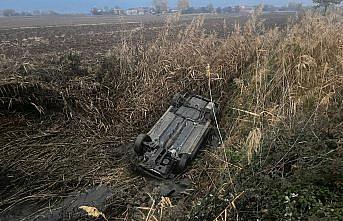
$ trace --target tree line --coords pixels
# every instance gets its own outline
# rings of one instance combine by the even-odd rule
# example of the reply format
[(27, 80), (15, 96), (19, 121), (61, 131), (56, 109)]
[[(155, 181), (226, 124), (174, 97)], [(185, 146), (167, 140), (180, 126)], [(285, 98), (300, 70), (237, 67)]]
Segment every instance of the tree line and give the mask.
[[(226, 12), (233, 12), (238, 11), (233, 7), (227, 7), (223, 8), (219, 7), (215, 9), (211, 3), (205, 7), (192, 8), (189, 0), (178, 0), (177, 5), (178, 10), (184, 13), (198, 13), (215, 12), (219, 13)], [(2, 11), (2, 15), (7, 17), (14, 16), (22, 16), (45, 15), (58, 15), (58, 13), (54, 11), (45, 11), (35, 10), (31, 12), (18, 12), (13, 9), (5, 9)], [(325, 14), (329, 7), (341, 4), (343, 0), (313, 0), (314, 5), (315, 3), (315, 8), (322, 8)], [(153, 8), (154, 6), (155, 13), (159, 14), (161, 13), (168, 12), (169, 9), (168, 4), (168, 0), (152, 0)], [(292, 2), (288, 5), (288, 9), (293, 10), (297, 10), (303, 6), (299, 3)], [(265, 5), (265, 11), (271, 11), (276, 8), (271, 5)], [(292, 5), (292, 7), (289, 6)]]
[(56, 12), (51, 10), (47, 11), (34, 10), (31, 12), (25, 11), (19, 12), (13, 9), (5, 9), (2, 11), (2, 15), (6, 17), (19, 16), (37, 16), (43, 15), (45, 16), (58, 15), (60, 14)]
[[(323, 8), (325, 12), (326, 12), (329, 7), (332, 6), (341, 4), (343, 1), (343, 0), (313, 0), (314, 5), (315, 3), (315, 8)], [(153, 4), (156, 10), (159, 12), (168, 10), (168, 0), (153, 0)], [(189, 0), (179, 0), (177, 4), (177, 9), (182, 10), (180, 11), (188, 10), (191, 8)], [(291, 2), (290, 3), (290, 4), (297, 5), (301, 5), (301, 3)], [(213, 8), (213, 6), (214, 5), (210, 4), (206, 7), (211, 8)]]

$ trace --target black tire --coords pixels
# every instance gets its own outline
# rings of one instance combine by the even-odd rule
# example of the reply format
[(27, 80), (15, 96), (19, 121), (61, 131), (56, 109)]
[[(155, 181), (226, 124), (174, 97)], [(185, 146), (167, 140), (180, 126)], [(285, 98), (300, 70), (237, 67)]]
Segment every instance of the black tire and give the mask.
[(183, 154), (180, 159), (178, 163), (177, 164), (177, 172), (181, 172), (184, 171), (185, 167), (186, 168), (188, 160), (189, 157), (185, 154)]
[(141, 134), (137, 136), (134, 146), (134, 150), (138, 156), (142, 156), (146, 152), (146, 148), (144, 147), (143, 142), (150, 142), (152, 141), (150, 137), (146, 134)]

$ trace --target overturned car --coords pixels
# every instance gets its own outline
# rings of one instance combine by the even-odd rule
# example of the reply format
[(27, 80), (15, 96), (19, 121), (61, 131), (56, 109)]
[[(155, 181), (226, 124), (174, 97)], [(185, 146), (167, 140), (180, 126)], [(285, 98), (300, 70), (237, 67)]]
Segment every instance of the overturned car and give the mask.
[(134, 145), (134, 149), (139, 159), (139, 163), (138, 168), (151, 176), (158, 178), (173, 178), (177, 174), (183, 171), (190, 160), (194, 158), (205, 138), (209, 132), (212, 123), (215, 119), (217, 109), (217, 105), (206, 98), (196, 95), (180, 94), (176, 94), (173, 99), (172, 104), (169, 108), (153, 127), (147, 134), (141, 134), (137, 137)]

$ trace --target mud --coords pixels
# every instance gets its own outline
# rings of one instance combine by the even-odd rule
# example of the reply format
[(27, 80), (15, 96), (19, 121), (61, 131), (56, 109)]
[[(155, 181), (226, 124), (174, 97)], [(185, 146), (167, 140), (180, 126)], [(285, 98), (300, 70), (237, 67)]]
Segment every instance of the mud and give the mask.
[(46, 208), (36, 209), (40, 206), (36, 204), (29, 204), (17, 205), (9, 212), (1, 217), (0, 218), (1, 221), (10, 220), (18, 220), (47, 221), (70, 220), (76, 220), (87, 217), (87, 214), (78, 207), (85, 206), (94, 207), (103, 212), (106, 208), (107, 202), (113, 194), (109, 187), (103, 186), (98, 186), (98, 187), (87, 190), (83, 192), (75, 192), (70, 194), (63, 199), (61, 203), (51, 208)]

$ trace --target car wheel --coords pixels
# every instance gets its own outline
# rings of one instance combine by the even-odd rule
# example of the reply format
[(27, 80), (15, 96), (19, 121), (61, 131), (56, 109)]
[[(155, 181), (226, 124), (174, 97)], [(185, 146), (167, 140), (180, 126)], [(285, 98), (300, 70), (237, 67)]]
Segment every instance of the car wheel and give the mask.
[(136, 139), (134, 146), (134, 150), (138, 156), (141, 156), (145, 153), (146, 149), (143, 144), (143, 142), (150, 142), (152, 141), (150, 137), (146, 134), (140, 134)]
[(178, 172), (182, 172), (186, 167), (187, 166), (188, 156), (185, 154), (183, 154), (180, 159), (177, 165), (177, 170)]

